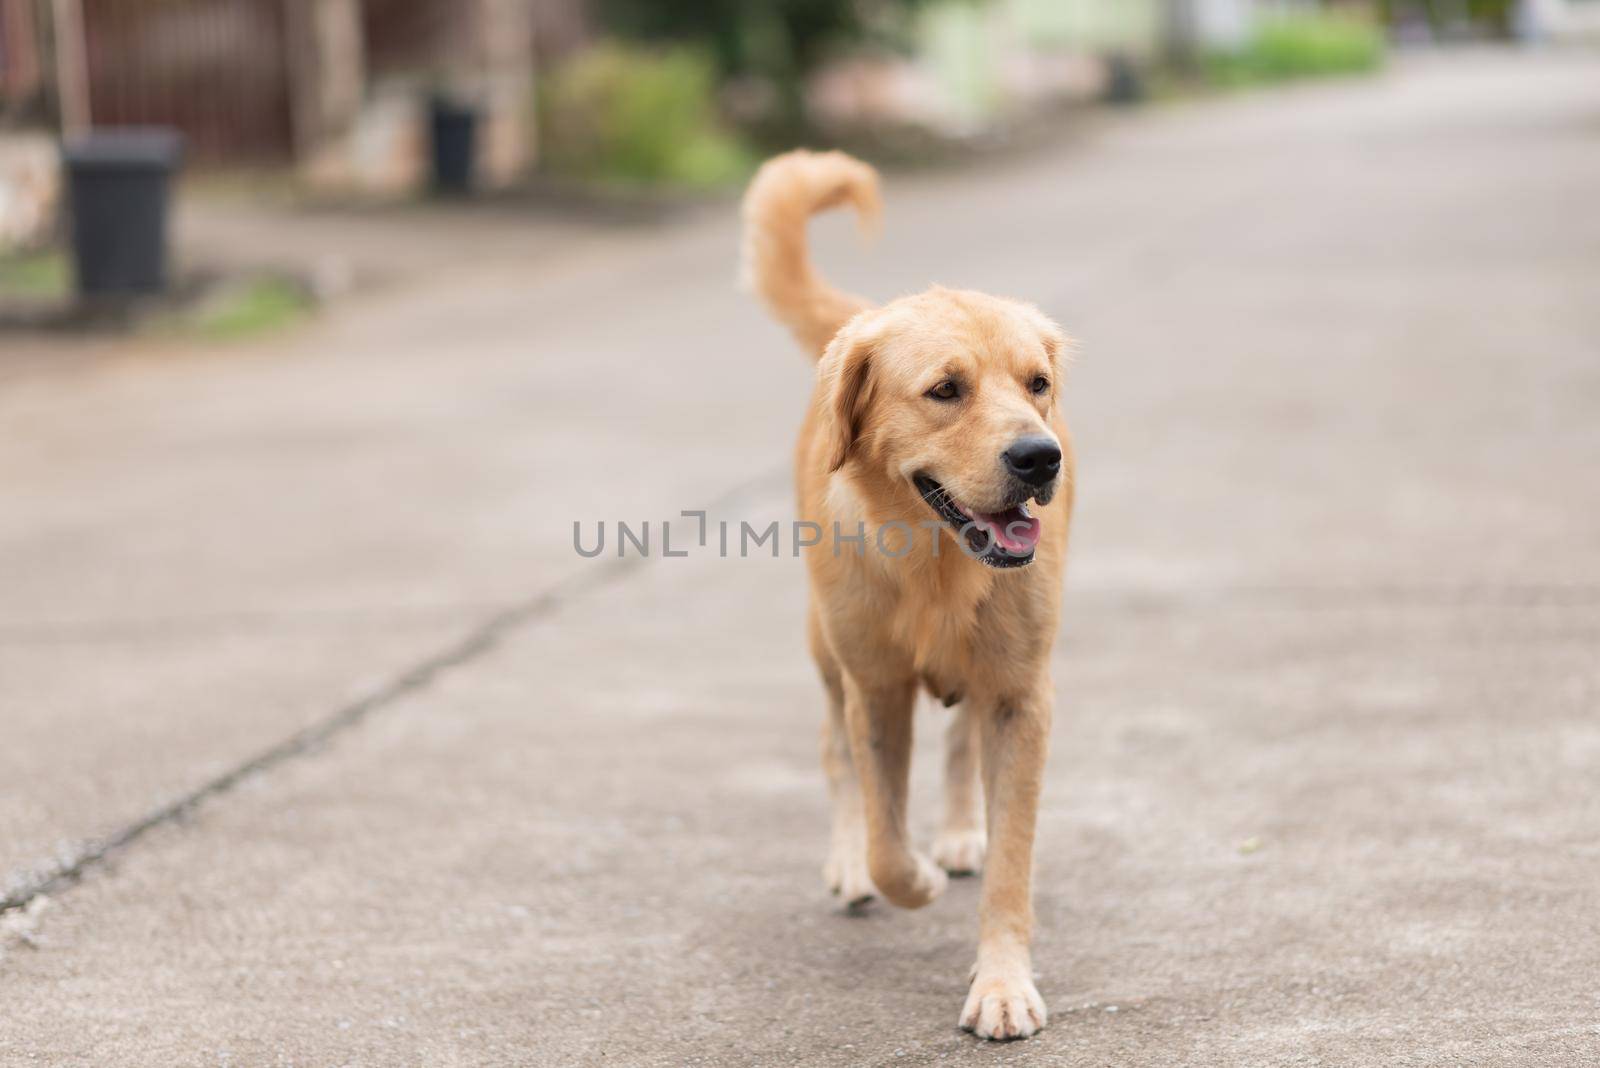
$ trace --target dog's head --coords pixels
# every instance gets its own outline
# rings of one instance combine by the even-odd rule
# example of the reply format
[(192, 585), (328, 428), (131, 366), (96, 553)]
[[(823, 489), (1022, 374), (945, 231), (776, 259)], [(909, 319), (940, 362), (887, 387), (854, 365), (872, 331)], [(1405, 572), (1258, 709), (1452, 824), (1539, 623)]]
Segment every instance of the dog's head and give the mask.
[(935, 289), (856, 316), (830, 343), (819, 367), (824, 393), (824, 439), (830, 470), (856, 464), (861, 475), (899, 497), (903, 489), (943, 520), (972, 556), (993, 567), (1017, 567), (1031, 562), (1041, 535), (1040, 520), (1029, 512), (1029, 501), (1048, 504), (1064, 477), (1062, 445), (1053, 430), (1067, 342), (1058, 327), (1031, 305), (971, 292)]

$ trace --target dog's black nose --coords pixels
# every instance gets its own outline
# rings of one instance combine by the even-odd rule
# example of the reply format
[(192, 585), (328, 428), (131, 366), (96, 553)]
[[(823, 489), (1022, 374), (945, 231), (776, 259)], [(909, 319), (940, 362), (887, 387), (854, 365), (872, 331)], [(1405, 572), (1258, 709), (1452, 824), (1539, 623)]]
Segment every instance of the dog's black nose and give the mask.
[(1054, 479), (1059, 472), (1062, 453), (1054, 439), (1041, 436), (1018, 439), (1001, 455), (1008, 472), (1031, 486), (1041, 486)]

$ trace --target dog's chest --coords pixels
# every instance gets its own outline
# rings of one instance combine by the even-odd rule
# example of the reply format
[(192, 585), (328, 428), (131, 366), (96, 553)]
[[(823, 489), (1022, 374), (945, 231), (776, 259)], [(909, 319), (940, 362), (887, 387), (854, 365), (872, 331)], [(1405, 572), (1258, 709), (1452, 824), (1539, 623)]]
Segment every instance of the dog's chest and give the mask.
[(985, 590), (977, 583), (958, 581), (938, 584), (903, 597), (897, 607), (897, 632), (904, 642), (917, 671), (931, 691), (942, 700), (965, 692), (971, 677), (985, 610)]
[(1034, 595), (1028, 576), (1007, 575), (996, 578), (983, 571), (975, 577), (969, 572), (955, 574), (956, 581), (924, 587), (917, 594), (904, 592), (895, 610), (896, 630), (925, 687), (938, 699), (948, 703), (978, 691), (988, 691), (1031, 672), (1047, 655), (1053, 632), (1039, 608), (1048, 600)]

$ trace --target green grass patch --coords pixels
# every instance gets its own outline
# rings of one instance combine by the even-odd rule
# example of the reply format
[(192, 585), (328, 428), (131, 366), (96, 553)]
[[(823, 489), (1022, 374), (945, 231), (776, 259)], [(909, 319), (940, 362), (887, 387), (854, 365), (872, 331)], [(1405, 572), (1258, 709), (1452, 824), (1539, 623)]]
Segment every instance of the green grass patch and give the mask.
[(72, 274), (66, 255), (59, 249), (48, 249), (35, 252), (0, 256), (0, 299), (8, 298), (32, 300), (63, 299), (70, 295), (72, 287)]
[(225, 288), (211, 299), (169, 324), (179, 332), (207, 341), (234, 341), (280, 331), (298, 322), (312, 311), (313, 301), (303, 287), (285, 279), (263, 275)]
[(1357, 74), (1373, 71), (1383, 64), (1386, 44), (1380, 28), (1358, 18), (1329, 14), (1299, 14), (1264, 18), (1245, 47), (1238, 51), (1212, 55), (1206, 59), (1207, 75), (1212, 82), (1225, 86), (1241, 86), (1306, 78)]

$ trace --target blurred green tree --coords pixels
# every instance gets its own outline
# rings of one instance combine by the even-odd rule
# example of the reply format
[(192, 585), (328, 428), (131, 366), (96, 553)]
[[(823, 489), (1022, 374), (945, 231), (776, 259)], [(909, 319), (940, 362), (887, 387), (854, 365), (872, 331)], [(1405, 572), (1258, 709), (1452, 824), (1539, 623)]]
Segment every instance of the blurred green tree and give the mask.
[(1509, 36), (1518, 0), (1378, 0), (1377, 8), (1383, 22), (1392, 25), (1409, 19), (1424, 22), (1435, 34), (1444, 34), (1463, 28), (1474, 28), (1501, 37)]
[(769, 83), (777, 94), (777, 120), (795, 126), (804, 124), (803, 80), (838, 46), (882, 36), (882, 30), (922, 0), (685, 0), (668, 4), (658, 0), (598, 0), (597, 8), (602, 24), (617, 35), (647, 41), (688, 41), (707, 46), (724, 76), (750, 75)]

